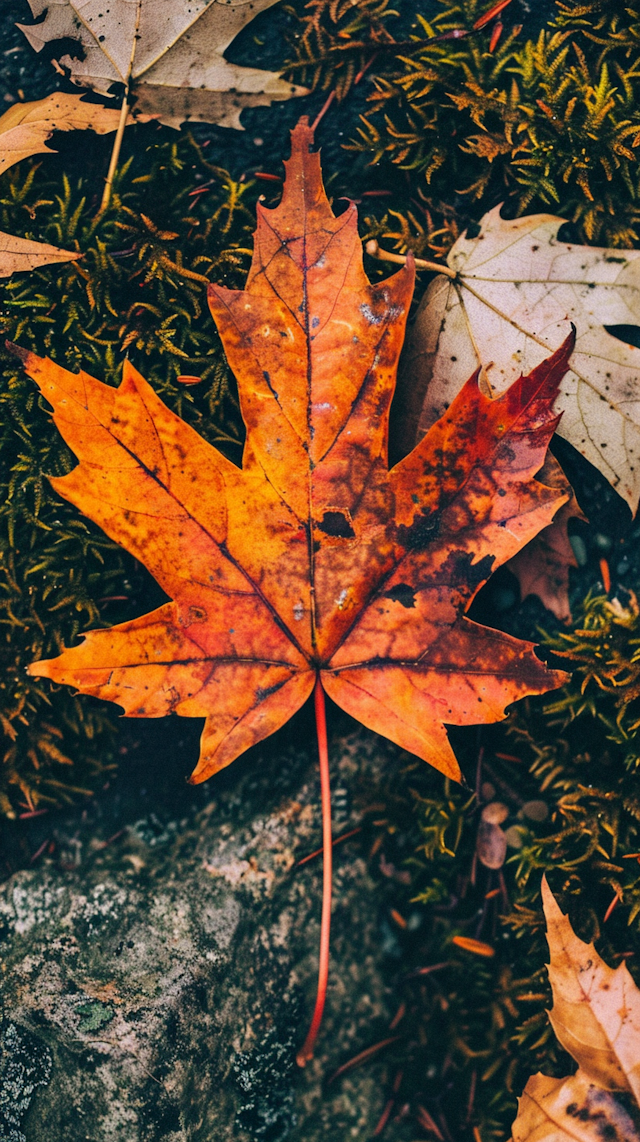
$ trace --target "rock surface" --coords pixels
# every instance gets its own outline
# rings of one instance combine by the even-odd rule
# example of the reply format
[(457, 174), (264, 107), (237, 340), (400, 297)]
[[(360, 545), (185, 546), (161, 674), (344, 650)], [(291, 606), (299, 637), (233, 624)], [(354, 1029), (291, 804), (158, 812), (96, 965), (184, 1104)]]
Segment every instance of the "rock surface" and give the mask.
[[(385, 959), (378, 921), (389, 909), (389, 883), (374, 880), (357, 837), (336, 849), (330, 990), (318, 1057), (302, 1072), (293, 1061), (306, 1029), (314, 1000), (320, 913), (321, 859), (296, 868), (296, 860), (318, 847), (320, 834), (319, 789), (315, 757), (294, 751), (239, 770), (237, 781), (211, 782), (209, 803), (178, 820), (133, 819), (109, 845), (91, 821), (68, 838), (66, 868), (49, 860), (14, 875), (0, 892), (2, 1026), (0, 1030), (0, 1140), (38, 1142), (206, 1142), (363, 1140), (370, 1138), (385, 1101), (376, 1060), (327, 1087), (326, 1079), (340, 1064), (387, 1033), (393, 997), (385, 981)], [(332, 782), (341, 816), (338, 833), (354, 828), (399, 760), (394, 747), (363, 730), (333, 744)], [(74, 868), (73, 849), (84, 854)]]

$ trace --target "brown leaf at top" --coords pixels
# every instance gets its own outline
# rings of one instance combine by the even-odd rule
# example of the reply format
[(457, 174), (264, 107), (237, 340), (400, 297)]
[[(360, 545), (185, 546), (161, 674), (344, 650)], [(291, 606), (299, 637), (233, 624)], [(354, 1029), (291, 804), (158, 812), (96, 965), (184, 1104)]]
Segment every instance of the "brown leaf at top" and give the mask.
[[(607, 966), (591, 944), (587, 944), (576, 936), (567, 917), (562, 913), (543, 876), (542, 892), (550, 955), (549, 973), (554, 1003), (550, 1019), (558, 1040), (580, 1065), (577, 1073), (567, 1079), (557, 1079), (538, 1074), (530, 1079), (519, 1102), (519, 1112), (513, 1127), (513, 1142), (636, 1142), (640, 1141), (640, 994), (624, 963), (614, 970)], [(622, 1092), (628, 1097), (623, 1103), (614, 1092)]]
[(528, 643), (470, 621), (464, 613), (488, 576), (550, 522), (566, 494), (535, 480), (557, 421), (550, 410), (572, 346), (570, 342), (494, 401), (481, 392), (474, 376), (414, 451), (390, 472), (387, 459), (388, 414), (413, 282), (411, 266), (375, 286), (365, 277), (355, 204), (335, 218), (326, 197), (310, 128), (304, 119), (296, 127), (281, 204), (272, 211), (259, 206), (254, 255), (245, 290), (209, 287), (211, 308), (237, 381), (247, 434), (241, 470), (168, 410), (129, 362), (118, 390), (26, 352), (25, 366), (54, 408), (55, 422), (80, 464), (53, 486), (147, 566), (171, 600), (152, 613), (107, 630), (89, 631), (81, 644), (30, 671), (120, 704), (128, 716), (207, 716), (195, 781), (203, 780), (284, 723), (309, 696), (318, 674), (328, 695), (362, 722), (457, 779), (459, 771), (444, 725), (493, 722), (518, 698), (558, 686), (565, 676), (546, 668)]
[(571, 518), (586, 519), (579, 506), (572, 488), (554, 457), (549, 452), (538, 478), (547, 485), (562, 489), (570, 498), (560, 506), (551, 524), (545, 528), (505, 565), (518, 579), (522, 600), (531, 594), (537, 595), (545, 606), (562, 622), (571, 622), (571, 613), (569, 599), (569, 568), (578, 565), (569, 539), (568, 524)]
[[(66, 131), (90, 128), (100, 135), (117, 130), (120, 114), (119, 110), (83, 102), (80, 96), (62, 93), (54, 93), (39, 101), (15, 104), (0, 117), (0, 175), (21, 160), (35, 154), (52, 151), (46, 143), (54, 131)], [(68, 251), (46, 244), (0, 232), (0, 277), (6, 277), (18, 271), (31, 270), (42, 265), (72, 260), (81, 256), (75, 251)]]
[(110, 0), (106, 4), (99, 0), (27, 0), (37, 24), (19, 26), (36, 52), (51, 43), (75, 41), (79, 47), (59, 57), (59, 63), (69, 69), (72, 81), (106, 95), (114, 84), (133, 81), (137, 99), (135, 112), (146, 112), (168, 125), (178, 128), (185, 120), (208, 122), (241, 129), (240, 113), (244, 107), (263, 105), (306, 93), (306, 89), (284, 82), (277, 73), (231, 64), (223, 54), (239, 33), (258, 13), (272, 6), (278, 0)]

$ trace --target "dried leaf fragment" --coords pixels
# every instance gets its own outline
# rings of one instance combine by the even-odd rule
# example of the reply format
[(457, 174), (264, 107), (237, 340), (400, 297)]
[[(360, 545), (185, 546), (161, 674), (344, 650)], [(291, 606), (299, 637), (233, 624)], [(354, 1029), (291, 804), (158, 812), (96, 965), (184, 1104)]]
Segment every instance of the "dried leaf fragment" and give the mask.
[(640, 1102), (640, 994), (625, 964), (621, 963), (615, 970), (608, 967), (597, 953), (593, 945), (584, 943), (574, 934), (568, 919), (560, 910), (545, 880), (542, 887), (550, 955), (549, 976), (553, 992), (554, 1004), (550, 1017), (556, 1035), (562, 1045), (574, 1058), (587, 1078), (608, 1090), (626, 1091)]
[[(549, 976), (553, 992), (554, 1006), (549, 1018), (561, 1044), (579, 1064), (579, 1070), (571, 1077), (557, 1079), (538, 1074), (529, 1079), (519, 1103), (518, 1115), (513, 1125), (513, 1142), (622, 1142), (640, 1142), (640, 1108), (637, 1103), (640, 1086), (640, 993), (624, 964), (613, 970), (604, 963), (592, 944), (587, 944), (576, 936), (567, 917), (562, 913), (543, 877), (542, 892), (550, 953)], [(628, 1097), (623, 1102), (615, 1093), (622, 1092)]]
[(612, 1094), (593, 1083), (580, 1070), (568, 1079), (557, 1079), (537, 1074), (530, 1079), (520, 1100), (519, 1114), (513, 1126), (512, 1142), (608, 1142), (640, 1142), (640, 1134), (635, 1123), (621, 1104)]
[(533, 593), (560, 621), (571, 622), (571, 613), (569, 599), (569, 568), (578, 566), (568, 533), (569, 519), (585, 519), (572, 489), (559, 465), (549, 453), (539, 477), (546, 484), (564, 489), (570, 497), (559, 509), (552, 523), (542, 531), (506, 565), (518, 580), (522, 599)]
[(0, 174), (19, 161), (34, 154), (52, 151), (46, 144), (54, 131), (65, 131), (90, 129), (99, 134), (109, 134), (117, 129), (119, 118), (118, 109), (104, 107), (98, 104), (87, 103), (78, 95), (56, 92), (41, 100), (14, 104), (0, 118)]
[[(83, 102), (80, 96), (56, 92), (39, 101), (15, 104), (0, 117), (0, 174), (21, 160), (32, 155), (52, 150), (45, 144), (55, 130), (66, 131), (90, 128), (100, 135), (117, 130), (119, 115), (117, 110)], [(42, 265), (72, 260), (81, 256), (75, 251), (68, 251), (46, 244), (0, 232), (0, 277), (7, 277), (15, 272), (32, 270)]]

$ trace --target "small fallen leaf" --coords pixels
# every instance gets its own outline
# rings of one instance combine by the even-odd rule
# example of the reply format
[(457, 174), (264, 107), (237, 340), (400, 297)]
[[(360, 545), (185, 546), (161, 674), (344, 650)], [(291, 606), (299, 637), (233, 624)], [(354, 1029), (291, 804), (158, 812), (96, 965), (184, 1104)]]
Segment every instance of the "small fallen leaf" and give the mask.
[(564, 220), (544, 213), (505, 221), (498, 207), (483, 216), (477, 237), (460, 236), (446, 259), (455, 277), (437, 276), (429, 286), (408, 339), (402, 383), (408, 441), (422, 435), (447, 408), (471, 372), (482, 365), (482, 379), (487, 391), (501, 393), (521, 372), (527, 372), (563, 341), (571, 321), (576, 328), (576, 346), (555, 407), (564, 414), (557, 431), (606, 476), (635, 512), (640, 496), (640, 350), (613, 337), (604, 326), (640, 325), (640, 250), (605, 249), (560, 242), (556, 236)]
[(605, 1089), (626, 1091), (640, 1102), (640, 994), (625, 964), (621, 963), (615, 970), (608, 967), (591, 944), (586, 944), (575, 935), (568, 919), (559, 908), (544, 878), (542, 888), (550, 955), (549, 976), (555, 1002), (549, 1017), (558, 1040), (572, 1056), (589, 1079)]
[(538, 1073), (529, 1080), (519, 1101), (519, 1113), (512, 1129), (512, 1142), (640, 1142), (640, 1135), (632, 1119), (620, 1102), (612, 1094), (593, 1083), (579, 1070), (574, 1076), (564, 1079), (557, 1079)]
[[(623, 962), (614, 970), (606, 965), (594, 948), (577, 937), (543, 878), (542, 892), (550, 953), (549, 976), (553, 992), (554, 1004), (550, 1019), (558, 1040), (580, 1065), (575, 1075), (564, 1079), (536, 1074), (527, 1082), (512, 1130), (513, 1142), (616, 1142), (640, 1142), (638, 1097), (640, 1092), (640, 993)], [(626, 1102), (616, 1097), (616, 1092), (624, 1093)]]
[(570, 497), (559, 509), (552, 523), (546, 528), (505, 565), (518, 579), (522, 599), (533, 593), (562, 622), (571, 622), (569, 598), (569, 568), (578, 566), (568, 532), (568, 523), (572, 518), (585, 520), (584, 515), (578, 505), (574, 492), (554, 458), (549, 454), (539, 475), (540, 480), (548, 485), (562, 488)]
[[(120, 115), (117, 110), (83, 102), (79, 95), (54, 93), (39, 101), (15, 104), (0, 117), (0, 174), (21, 160), (35, 154), (53, 152), (46, 144), (54, 131), (66, 131), (90, 128), (100, 135), (117, 130)], [(0, 277), (7, 277), (15, 272), (32, 270), (42, 265), (73, 260), (80, 256), (77, 251), (69, 251), (46, 244), (0, 232)]]
[(59, 262), (66, 262), (76, 259), (81, 256), (75, 251), (68, 251), (46, 244), (8, 234), (0, 231), (0, 277), (8, 277), (16, 272), (32, 270), (44, 265)]
[(21, 160), (37, 153), (54, 153), (46, 144), (53, 132), (90, 129), (99, 134), (107, 134), (117, 130), (119, 119), (119, 110), (87, 102), (79, 95), (57, 92), (37, 101), (13, 104), (0, 118), (0, 174)]
[[(263, 105), (306, 93), (272, 72), (237, 66), (224, 59), (224, 52), (238, 34), (258, 13), (272, 6), (277, 0), (110, 0), (106, 5), (92, 0), (28, 0), (36, 25), (17, 24), (36, 52), (61, 39), (68, 51), (56, 61), (69, 70), (72, 81), (106, 95), (114, 84), (134, 82), (137, 112), (148, 113), (176, 129), (186, 120), (208, 122), (241, 129), (240, 113), (244, 107)], [(79, 44), (77, 54), (67, 48), (70, 39)]]

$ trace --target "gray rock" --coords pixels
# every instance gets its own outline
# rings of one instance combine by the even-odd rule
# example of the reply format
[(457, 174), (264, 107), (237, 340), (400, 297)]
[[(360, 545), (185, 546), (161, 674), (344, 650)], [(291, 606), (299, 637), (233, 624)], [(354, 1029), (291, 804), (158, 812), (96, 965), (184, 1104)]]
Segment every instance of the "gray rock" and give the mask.
[[(0, 1139), (33, 1142), (264, 1142), (369, 1139), (382, 1110), (385, 1096), (378, 1059), (328, 1087), (325, 1080), (338, 1065), (383, 1035), (393, 1013), (378, 922), (394, 893), (389, 881), (374, 880), (355, 841), (336, 849), (330, 983), (326, 1015), (316, 1059), (302, 1072), (295, 1064), (295, 1052), (305, 1035), (314, 999), (320, 918), (321, 859), (296, 868), (296, 861), (320, 843), (319, 789), (314, 757), (272, 759), (262, 775), (255, 765), (217, 793), (214, 779), (210, 804), (178, 821), (137, 820), (109, 845), (77, 829), (67, 846), (79, 856), (62, 870), (49, 862), (14, 875), (0, 893), (0, 926), (3, 934), (0, 991), (3, 1013), (0, 1066)], [(339, 788), (344, 830), (358, 823), (366, 806), (379, 799), (380, 781), (398, 766), (398, 751), (364, 730), (333, 747), (332, 783)], [(286, 795), (272, 776), (285, 767), (292, 769)]]

